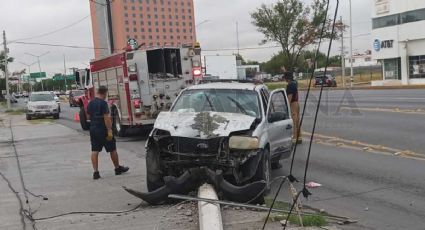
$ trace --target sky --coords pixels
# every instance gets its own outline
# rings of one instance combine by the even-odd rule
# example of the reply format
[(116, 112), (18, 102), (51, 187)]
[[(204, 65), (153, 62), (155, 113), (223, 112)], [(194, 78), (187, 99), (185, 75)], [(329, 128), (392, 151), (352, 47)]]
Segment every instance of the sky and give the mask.
[[(92, 47), (93, 45), (89, 5), (89, 0), (43, 0), (39, 1), (29, 0), (1, 0), (0, 11), (0, 31), (6, 31), (10, 55), (16, 59), (9, 67), (11, 72), (27, 68), (21, 63), (32, 64), (38, 60), (34, 57), (27, 54), (39, 55), (50, 52), (40, 58), (41, 70), (50, 75), (64, 72), (64, 56), (66, 61), (67, 73), (70, 67), (85, 68), (94, 56), (93, 49), (79, 49), (59, 47), (51, 47), (36, 45), (26, 45), (12, 42), (18, 40), (24, 42), (58, 44)], [(250, 47), (258, 47), (263, 37), (252, 24), (250, 14), (263, 4), (270, 5), (278, 0), (194, 0), (195, 8), (195, 17), (197, 25), (197, 38), (204, 50), (213, 50), (237, 47), (236, 22), (239, 26), (239, 39), (241, 48)], [(353, 51), (362, 52), (371, 49), (372, 39), (370, 35), (371, 29), (371, 18), (372, 0), (353, 0)], [(280, 50), (277, 48), (264, 48), (266, 49), (244, 50), (240, 52), (245, 59), (263, 62), (268, 60)], [(349, 0), (341, 0), (339, 14), (345, 23), (349, 24)], [(236, 51), (204, 51), (203, 55), (231, 54)], [(335, 41), (331, 53), (338, 54), (341, 45), (340, 41)], [(34, 64), (31, 68), (32, 73), (39, 70), (38, 65)], [(332, 16), (336, 1), (331, 1), (332, 7)], [(347, 36), (345, 48), (348, 52), (349, 47)], [(323, 44), (322, 48), (323, 52), (327, 44)], [(302, 0), (308, 4), (310, 0)], [(271, 43), (264, 46), (275, 45)], [(47, 34), (47, 36), (36, 37)]]

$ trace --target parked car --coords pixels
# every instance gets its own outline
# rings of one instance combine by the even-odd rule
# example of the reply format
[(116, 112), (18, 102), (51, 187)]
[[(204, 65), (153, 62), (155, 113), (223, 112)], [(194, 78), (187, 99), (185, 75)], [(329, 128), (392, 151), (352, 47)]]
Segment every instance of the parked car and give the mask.
[[(242, 202), (264, 203), (264, 196), (270, 190), (271, 176), (271, 169), (279, 167), (279, 160), (290, 157), (292, 146), (291, 140), (293, 129), (293, 123), (286, 93), (284, 89), (275, 90), (270, 93), (266, 86), (261, 84), (234, 82), (215, 82), (192, 86), (182, 91), (175, 101), (169, 112), (160, 112), (146, 145), (147, 187), (149, 192), (165, 191), (180, 193), (179, 189), (169, 185), (175, 182), (185, 188), (186, 184), (192, 189), (196, 189), (200, 182), (208, 181), (214, 185), (226, 199)], [(132, 194), (150, 203), (156, 204), (160, 199), (167, 199), (158, 195), (153, 199), (135, 191), (126, 189)], [(174, 182), (165, 183), (164, 177), (175, 178)]]
[(69, 103), (70, 107), (79, 107), (80, 105), (81, 100), (85, 95), (85, 91), (83, 90), (74, 90), (69, 93)]
[(17, 103), (18, 101), (15, 95), (15, 93), (12, 93), (10, 96), (10, 102), (13, 103)]
[(50, 92), (51, 94), (54, 98), (54, 99), (56, 102), (58, 106), (59, 114), (61, 111), (60, 100), (59, 96), (55, 95), (57, 94), (53, 92)]
[(337, 83), (334, 77), (330, 75), (319, 75), (315, 77), (315, 87), (323, 85), (329, 87), (337, 87)]
[(59, 119), (59, 106), (54, 97), (50, 92), (32, 92), (27, 102), (27, 106), (26, 119), (30, 120), (35, 117), (46, 117), (51, 116), (55, 119)]

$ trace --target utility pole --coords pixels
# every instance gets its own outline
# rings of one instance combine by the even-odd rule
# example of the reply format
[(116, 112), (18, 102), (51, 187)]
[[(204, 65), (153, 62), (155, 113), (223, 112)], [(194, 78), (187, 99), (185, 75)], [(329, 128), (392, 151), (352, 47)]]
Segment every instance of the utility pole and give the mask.
[(10, 101), (9, 88), (9, 81), (8, 64), (8, 51), (9, 53), (7, 46), (6, 34), (4, 30), (3, 33), (3, 39), (4, 53), (4, 57), (5, 75), (6, 90), (7, 108), (10, 109), (11, 107)]
[(65, 54), (63, 55), (64, 61), (64, 73), (65, 87), (65, 91), (67, 91), (67, 84), (66, 73), (67, 75), (66, 70), (67, 70), (66, 67), (66, 61)]
[(237, 51), (239, 57), (240, 55), (240, 50), (239, 35), (239, 31), (238, 20), (236, 23), (236, 31), (237, 45)]
[(343, 87), (346, 87), (346, 83), (345, 68), (345, 57), (344, 40), (344, 26), (342, 18), (342, 15), (340, 18), (340, 23), (341, 27), (340, 32), (341, 30), (341, 59), (342, 75), (342, 79)]
[(352, 26), (353, 28), (352, 19), (352, 2), (353, 1), (349, 0), (349, 4), (350, 18), (350, 73), (350, 79), (351, 83), (350, 86), (353, 87), (354, 78), (353, 65), (353, 41)]
[(30, 86), (30, 90), (32, 93), (32, 85), (30, 81), (31, 81), (31, 76), (30, 78), (31, 74), (31, 66), (37, 63), (38, 62), (30, 63), (32, 64), (28, 64), (21, 62), (20, 63), (28, 68), (28, 78), (27, 82)]
[(107, 18), (107, 23), (109, 35), (110, 51), (111, 54), (114, 53), (115, 49), (114, 43), (113, 32), (112, 19), (111, 4), (111, 0), (106, 0), (106, 4)]

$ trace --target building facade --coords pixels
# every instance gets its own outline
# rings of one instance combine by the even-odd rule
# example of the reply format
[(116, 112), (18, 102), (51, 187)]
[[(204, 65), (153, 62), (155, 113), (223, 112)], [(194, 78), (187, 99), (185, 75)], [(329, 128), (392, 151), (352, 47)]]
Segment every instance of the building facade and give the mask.
[(414, 84), (425, 84), (425, 0), (374, 0), (374, 6), (372, 14), (372, 34), (373, 38), (372, 45), (372, 58), (379, 61), (383, 64), (383, 74), (384, 78), (382, 82), (375, 82), (375, 85), (381, 85), (390, 82), (397, 84), (409, 85)]
[[(95, 58), (105, 57), (111, 53), (111, 42), (113, 43), (114, 51), (117, 52), (126, 48), (129, 39), (135, 39), (139, 45), (144, 44), (148, 47), (151, 46), (172, 46), (193, 45), (196, 40), (194, 9), (193, 0), (110, 0), (110, 13), (112, 33), (109, 32), (107, 0), (90, 0), (90, 7), (92, 23), (93, 40), (95, 49)], [(109, 39), (111, 34), (113, 39)]]

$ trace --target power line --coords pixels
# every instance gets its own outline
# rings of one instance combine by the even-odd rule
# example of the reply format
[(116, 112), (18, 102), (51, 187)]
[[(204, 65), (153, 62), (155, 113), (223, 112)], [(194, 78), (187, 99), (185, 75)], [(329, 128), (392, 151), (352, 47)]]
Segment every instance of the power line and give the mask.
[[(32, 39), (39, 38), (51, 35), (62, 31), (72, 27), (80, 23), (97, 13), (101, 8), (99, 8), (94, 12), (72, 23), (58, 29), (48, 32), (30, 37), (12, 40), (8, 43), (16, 43), (19, 41), (31, 40)], [(94, 0), (89, 0), (92, 2), (99, 5), (106, 6)]]
[(101, 50), (107, 49), (109, 48), (95, 47), (82, 46), (72, 45), (54, 44), (47, 43), (29, 42), (13, 42), (16, 44), (33, 45), (47, 46), (54, 47), (63, 47), (67, 48), (84, 49)]

